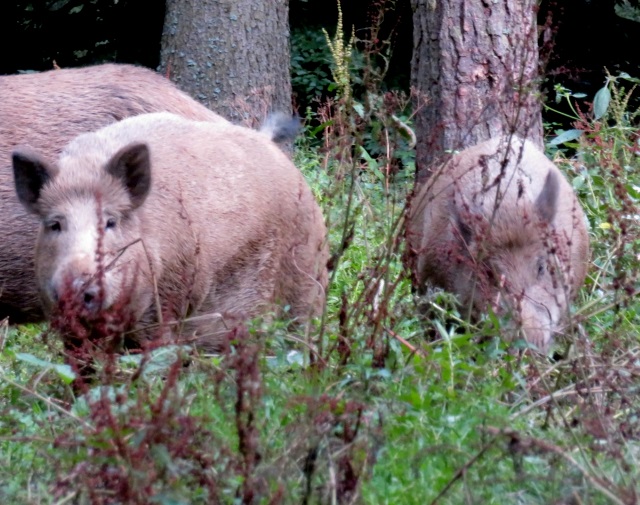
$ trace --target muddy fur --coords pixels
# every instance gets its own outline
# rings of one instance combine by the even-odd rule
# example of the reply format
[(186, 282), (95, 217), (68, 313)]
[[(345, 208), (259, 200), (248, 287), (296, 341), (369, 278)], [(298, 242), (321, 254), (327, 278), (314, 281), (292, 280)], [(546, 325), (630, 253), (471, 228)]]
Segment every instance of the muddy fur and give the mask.
[[(168, 113), (156, 113), (128, 119), (91, 134), (81, 135), (66, 147), (57, 162), (51, 163), (31, 151), (19, 151), (14, 154), (17, 191), (26, 207), (42, 221), (36, 249), (37, 280), (47, 312), (52, 312), (66, 287), (71, 285), (91, 310), (110, 309), (125, 297), (139, 329), (158, 320), (153, 287), (155, 279), (165, 321), (196, 317), (180, 331), (186, 339), (195, 337), (202, 348), (216, 348), (223, 330), (232, 322), (259, 314), (274, 307), (290, 306), (287, 317), (302, 321), (323, 311), (327, 278), (327, 256), (326, 231), (320, 209), (302, 175), (280, 149), (265, 134), (234, 125), (189, 121)], [(104, 268), (104, 294), (96, 298), (96, 279), (101, 268), (96, 253), (101, 240)], [(158, 337), (156, 332), (142, 332), (139, 339)]]
[(128, 65), (107, 64), (97, 66), (0, 77), (0, 245), (0, 320), (9, 315), (12, 323), (42, 320), (42, 311), (38, 300), (33, 261), (33, 245), (36, 239), (37, 219), (27, 214), (16, 198), (11, 167), (11, 153), (17, 146), (30, 146), (49, 159), (55, 160), (65, 145), (79, 134), (92, 131), (128, 117), (150, 112), (169, 111), (191, 119), (221, 123), (226, 121), (179, 90), (167, 79), (148, 69)]
[(554, 164), (530, 142), (512, 138), (496, 138), (465, 150), (454, 156), (417, 190), (412, 204), (407, 235), (410, 251), (410, 262), (415, 274), (414, 284), (423, 293), (428, 285), (439, 286), (457, 294), (465, 312), (475, 315), (491, 306), (498, 312), (511, 311), (515, 325), (523, 330), (527, 340), (546, 353), (554, 333), (560, 330), (570, 302), (584, 281), (589, 258), (589, 243), (584, 214), (569, 184)]

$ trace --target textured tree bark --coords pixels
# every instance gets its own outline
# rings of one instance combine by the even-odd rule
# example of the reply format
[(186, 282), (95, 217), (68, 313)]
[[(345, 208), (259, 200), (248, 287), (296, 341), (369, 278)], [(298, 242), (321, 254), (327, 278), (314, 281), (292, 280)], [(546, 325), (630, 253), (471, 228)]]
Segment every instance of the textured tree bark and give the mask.
[(254, 126), (263, 119), (267, 112), (274, 111), (291, 112), (291, 95), (288, 16), (288, 0), (166, 0), (166, 11), (162, 42), (160, 70), (184, 90), (204, 104), (232, 121)]
[(414, 13), (414, 48), (411, 75), (417, 113), (415, 128), (418, 139), (416, 164), (418, 181), (424, 181), (428, 177), (430, 168), (446, 150), (461, 149), (503, 133), (515, 132), (531, 140), (542, 147), (542, 131), (541, 108), (539, 98), (537, 29), (536, 20), (537, 0), (411, 0)]

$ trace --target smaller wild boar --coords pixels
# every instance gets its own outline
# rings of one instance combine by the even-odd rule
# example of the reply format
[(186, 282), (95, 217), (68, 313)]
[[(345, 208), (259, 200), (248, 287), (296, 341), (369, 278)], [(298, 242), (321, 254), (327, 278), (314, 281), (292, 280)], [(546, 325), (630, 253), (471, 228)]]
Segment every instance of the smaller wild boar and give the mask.
[(134, 338), (128, 343), (136, 345), (159, 336), (157, 330), (143, 331), (161, 319), (165, 322), (193, 318), (183, 326), (182, 335), (205, 349), (217, 349), (226, 322), (258, 315), (276, 304), (291, 307), (287, 317), (302, 321), (323, 311), (328, 257), (323, 216), (303, 176), (271, 139), (279, 134), (272, 124), (269, 135), (238, 126), (192, 121), (165, 112), (137, 116), (78, 137), (66, 146), (54, 164), (30, 150), (17, 150), (12, 157), (17, 196), (28, 211), (37, 215), (41, 223), (35, 251), (36, 277), (46, 313), (53, 314), (72, 296), (81, 301), (80, 321), (87, 326), (104, 311), (126, 309), (126, 317), (133, 321)]
[(43, 319), (34, 273), (33, 243), (35, 242), (38, 222), (20, 204), (15, 194), (11, 164), (11, 153), (18, 146), (30, 146), (49, 159), (56, 159), (62, 148), (78, 135), (93, 131), (128, 117), (150, 112), (171, 112), (193, 120), (227, 123), (224, 119), (176, 88), (169, 80), (149, 69), (123, 64), (105, 64), (88, 67), (53, 70), (47, 72), (0, 76), (0, 320), (9, 317), (11, 323), (36, 322)]
[(415, 283), (420, 293), (429, 284), (441, 287), (458, 295), (459, 301), (468, 313), (476, 315), (491, 306), (499, 313), (509, 311), (529, 342), (543, 352), (547, 352), (554, 332), (558, 331), (571, 301), (585, 279), (589, 254), (589, 243), (585, 217), (571, 187), (556, 166), (529, 141), (512, 137), (492, 139), (454, 155), (417, 190), (410, 213), (407, 234)]

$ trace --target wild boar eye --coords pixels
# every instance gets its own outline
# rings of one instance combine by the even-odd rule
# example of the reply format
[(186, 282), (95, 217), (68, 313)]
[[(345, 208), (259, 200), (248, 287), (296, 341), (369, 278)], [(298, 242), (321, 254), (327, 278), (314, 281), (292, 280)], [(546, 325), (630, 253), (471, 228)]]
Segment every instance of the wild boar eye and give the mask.
[(46, 227), (48, 231), (55, 232), (60, 232), (61, 230), (61, 225), (60, 221), (56, 220), (54, 220), (46, 223)]
[(490, 265), (484, 264), (482, 270), (483, 270), (483, 274), (484, 280), (490, 283), (494, 283), (496, 277), (495, 272), (492, 266)]
[(110, 218), (108, 218), (105, 224), (105, 229), (112, 229), (116, 227), (116, 219), (112, 217)]
[(546, 270), (546, 265), (544, 259), (543, 260), (542, 258), (538, 260), (537, 265), (537, 277), (540, 278), (543, 276)]

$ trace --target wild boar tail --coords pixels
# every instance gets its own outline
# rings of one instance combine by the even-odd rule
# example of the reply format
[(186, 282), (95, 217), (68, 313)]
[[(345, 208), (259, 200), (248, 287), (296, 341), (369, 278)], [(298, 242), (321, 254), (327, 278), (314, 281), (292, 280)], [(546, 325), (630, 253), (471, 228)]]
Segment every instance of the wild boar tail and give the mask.
[(270, 113), (260, 129), (260, 132), (268, 136), (274, 143), (281, 143), (289, 141), (293, 141), (298, 134), (301, 128), (301, 123), (299, 118), (295, 116), (290, 116), (281, 112)]

